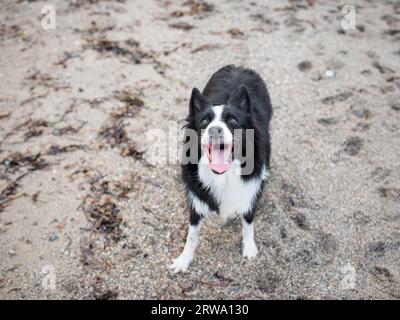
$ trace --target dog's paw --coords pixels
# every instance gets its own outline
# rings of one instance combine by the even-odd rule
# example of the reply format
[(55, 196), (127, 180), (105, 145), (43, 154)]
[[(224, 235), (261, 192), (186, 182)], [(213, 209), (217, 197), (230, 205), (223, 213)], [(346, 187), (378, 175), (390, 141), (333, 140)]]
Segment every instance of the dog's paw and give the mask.
[(243, 251), (243, 257), (249, 259), (253, 259), (257, 256), (258, 252), (257, 246), (256, 246), (254, 242), (253, 243), (245, 245), (244, 244)]
[(186, 272), (189, 266), (191, 261), (188, 257), (181, 255), (179, 257), (175, 259), (171, 265), (168, 267), (174, 272), (172, 273)]

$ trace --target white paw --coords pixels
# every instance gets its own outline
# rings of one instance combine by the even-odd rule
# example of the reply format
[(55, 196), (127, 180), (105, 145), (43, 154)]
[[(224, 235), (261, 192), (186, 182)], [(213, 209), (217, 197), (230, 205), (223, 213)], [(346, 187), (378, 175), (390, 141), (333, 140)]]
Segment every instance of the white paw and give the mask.
[(258, 250), (254, 242), (253, 242), (249, 244), (245, 244), (243, 248), (243, 257), (249, 259), (249, 260), (254, 258), (257, 256), (258, 252)]
[(189, 258), (189, 257), (182, 255), (181, 255), (173, 261), (172, 265), (169, 266), (169, 267), (173, 272), (174, 273), (182, 272), (186, 272), (189, 266), (192, 259)]

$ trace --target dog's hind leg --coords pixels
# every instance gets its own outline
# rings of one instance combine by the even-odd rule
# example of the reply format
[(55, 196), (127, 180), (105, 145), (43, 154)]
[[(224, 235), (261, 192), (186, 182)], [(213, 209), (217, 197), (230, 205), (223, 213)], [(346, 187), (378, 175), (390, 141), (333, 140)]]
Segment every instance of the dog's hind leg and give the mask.
[(258, 253), (258, 251), (254, 238), (254, 224), (253, 217), (254, 219), (254, 214), (250, 214), (248, 215), (244, 215), (242, 218), (242, 225), (243, 247), (243, 257), (246, 258), (251, 259), (256, 257)]
[(174, 260), (172, 265), (170, 267), (174, 273), (187, 271), (188, 268), (192, 260), (193, 260), (194, 254), (198, 244), (199, 235), (203, 220), (202, 216), (198, 214), (193, 210), (190, 215), (190, 223), (187, 237), (186, 241), (185, 246), (180, 256)]

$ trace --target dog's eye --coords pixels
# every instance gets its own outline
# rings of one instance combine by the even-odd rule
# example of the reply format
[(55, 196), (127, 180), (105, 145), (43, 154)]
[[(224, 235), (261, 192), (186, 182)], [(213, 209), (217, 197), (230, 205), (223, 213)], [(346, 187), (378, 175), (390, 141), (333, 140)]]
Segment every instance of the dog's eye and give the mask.
[(205, 126), (209, 123), (209, 119), (208, 118), (204, 118), (201, 122), (200, 124), (201, 126)]
[(237, 124), (238, 122), (234, 117), (230, 117), (229, 119), (228, 117), (228, 123), (233, 124)]

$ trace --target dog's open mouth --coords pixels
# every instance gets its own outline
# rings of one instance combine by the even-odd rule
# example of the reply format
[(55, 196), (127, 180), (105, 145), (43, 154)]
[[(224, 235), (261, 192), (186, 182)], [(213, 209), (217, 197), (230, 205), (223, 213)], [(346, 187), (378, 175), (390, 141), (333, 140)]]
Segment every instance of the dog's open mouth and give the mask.
[(208, 165), (210, 169), (216, 173), (221, 174), (225, 172), (230, 168), (232, 160), (233, 145), (227, 144), (223, 144), (217, 143), (219, 144), (205, 144), (204, 147), (205, 153), (209, 161)]

